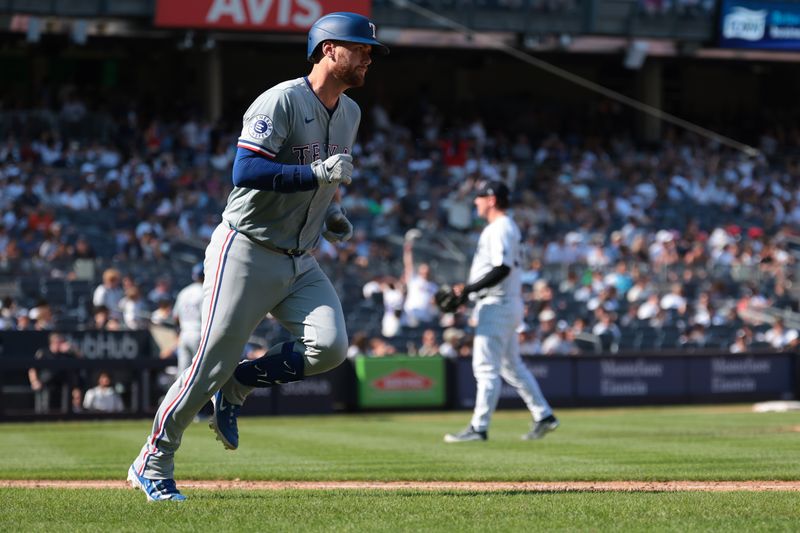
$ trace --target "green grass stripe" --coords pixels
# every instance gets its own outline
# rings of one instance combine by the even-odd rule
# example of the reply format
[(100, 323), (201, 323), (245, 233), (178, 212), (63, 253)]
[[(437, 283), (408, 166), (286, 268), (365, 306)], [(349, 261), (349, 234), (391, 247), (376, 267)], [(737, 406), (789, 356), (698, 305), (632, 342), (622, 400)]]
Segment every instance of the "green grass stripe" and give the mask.
[[(223, 450), (204, 423), (192, 424), (176, 457), (176, 479), (323, 480), (559, 481), (564, 480), (800, 480), (800, 463), (797, 459), (800, 413), (754, 413), (746, 406), (582, 410), (559, 410), (562, 427), (539, 442), (520, 441), (529, 424), (528, 414), (521, 411), (498, 411), (491, 427), (488, 443), (444, 444), (443, 433), (462, 429), (470, 419), (467, 412), (244, 418), (240, 420), (241, 448), (234, 452)], [(4, 424), (0, 433), (1, 479), (124, 479), (125, 472), (143, 444), (152, 421)]]
[(0, 523), (1, 531), (171, 531), (287, 531), (374, 531), (378, 532), (453, 531), (463, 532), (506, 531), (794, 531), (800, 521), (800, 495), (785, 492), (771, 493), (574, 493), (379, 491), (221, 491), (187, 490), (187, 502), (148, 503), (140, 491), (104, 490), (0, 489), (3, 519)]

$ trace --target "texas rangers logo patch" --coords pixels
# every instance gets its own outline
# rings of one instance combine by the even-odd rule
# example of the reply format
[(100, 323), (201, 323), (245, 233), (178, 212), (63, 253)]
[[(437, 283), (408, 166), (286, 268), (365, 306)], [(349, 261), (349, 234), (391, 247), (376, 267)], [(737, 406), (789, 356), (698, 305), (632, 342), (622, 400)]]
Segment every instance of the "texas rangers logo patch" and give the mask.
[(271, 135), (273, 128), (273, 124), (269, 116), (263, 115), (257, 115), (251, 118), (249, 126), (249, 133), (252, 138), (259, 139), (263, 139)]

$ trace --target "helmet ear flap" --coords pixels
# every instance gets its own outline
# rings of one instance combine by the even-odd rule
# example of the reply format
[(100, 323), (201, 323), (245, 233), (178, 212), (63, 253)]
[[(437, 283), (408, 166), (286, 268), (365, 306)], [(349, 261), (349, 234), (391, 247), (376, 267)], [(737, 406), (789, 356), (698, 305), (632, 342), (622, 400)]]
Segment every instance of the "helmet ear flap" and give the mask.
[(327, 43), (333, 43), (333, 40), (326, 40), (320, 42), (316, 47), (310, 56), (309, 61), (315, 64), (320, 62), (326, 55), (324, 51), (324, 45)]

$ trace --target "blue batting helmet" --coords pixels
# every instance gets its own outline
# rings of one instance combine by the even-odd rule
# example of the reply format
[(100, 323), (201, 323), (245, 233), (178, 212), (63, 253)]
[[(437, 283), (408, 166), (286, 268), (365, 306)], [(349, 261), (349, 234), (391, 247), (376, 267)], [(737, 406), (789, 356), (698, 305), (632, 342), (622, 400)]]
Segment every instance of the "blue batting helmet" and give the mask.
[(334, 12), (322, 17), (313, 24), (308, 34), (307, 59), (313, 62), (312, 57), (321, 43), (328, 40), (360, 43), (372, 45), (374, 52), (384, 55), (389, 53), (389, 48), (376, 40), (376, 27), (369, 19), (359, 14), (348, 12)]

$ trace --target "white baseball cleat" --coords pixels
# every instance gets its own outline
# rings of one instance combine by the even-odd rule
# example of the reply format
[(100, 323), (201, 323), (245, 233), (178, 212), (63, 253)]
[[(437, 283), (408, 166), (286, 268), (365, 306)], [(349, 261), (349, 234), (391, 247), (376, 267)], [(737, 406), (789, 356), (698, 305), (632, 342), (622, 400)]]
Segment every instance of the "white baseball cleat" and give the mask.
[(486, 441), (488, 437), (486, 431), (481, 431), (475, 430), (472, 426), (468, 426), (466, 429), (459, 433), (455, 434), (446, 434), (443, 440), (447, 443), (452, 443), (476, 441)]
[(552, 414), (539, 421), (534, 422), (530, 431), (521, 437), (524, 440), (537, 440), (543, 438), (548, 433), (553, 431), (559, 427), (560, 423), (556, 417)]

